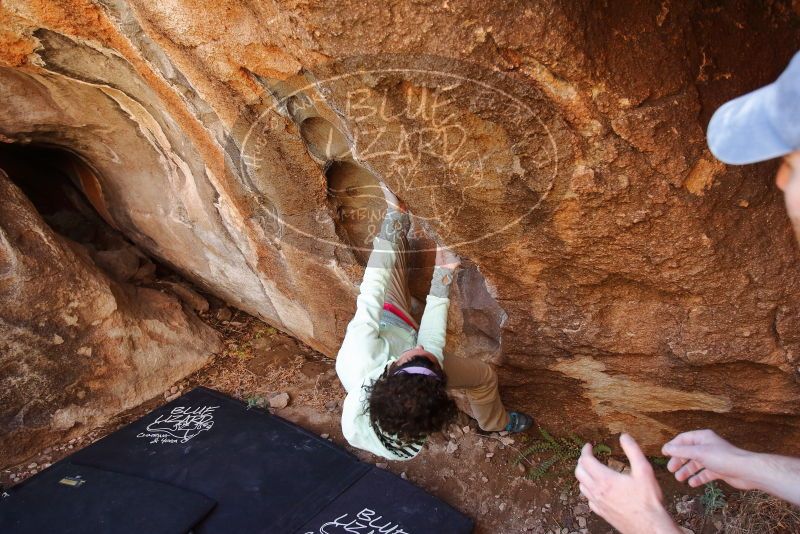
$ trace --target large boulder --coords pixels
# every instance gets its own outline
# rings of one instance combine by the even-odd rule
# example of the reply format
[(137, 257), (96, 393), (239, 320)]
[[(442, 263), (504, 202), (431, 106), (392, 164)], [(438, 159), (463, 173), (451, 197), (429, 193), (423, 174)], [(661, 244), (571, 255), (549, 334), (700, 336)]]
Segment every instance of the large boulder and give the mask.
[(721, 8), (693, 2), (607, 3), (551, 0), (530, 4), (481, 2), (246, 2), (11, 0), (0, 5), (0, 97), (6, 106), (0, 120), (2, 141), (56, 145), (72, 150), (97, 170), (97, 181), (82, 185), (97, 211), (139, 246), (210, 292), (334, 357), (352, 311), (364, 261), (384, 204), (375, 195), (379, 181), (387, 184), (410, 206), (423, 250), (416, 264), (425, 268), (433, 242), (450, 245), (468, 261), (454, 293), (448, 351), (497, 363), (506, 400), (557, 430), (597, 435), (628, 430), (652, 450), (676, 431), (708, 425), (747, 446), (789, 451), (800, 437), (799, 334), (800, 256), (771, 177), (774, 165), (725, 167), (707, 151), (703, 131), (712, 111), (725, 100), (773, 79), (787, 63), (800, 34), (791, 1), (739, 1)]
[(26, 197), (0, 168), (0, 459), (2, 466), (12, 465), (56, 439), (104, 423), (112, 416), (163, 393), (173, 382), (200, 368), (220, 346), (218, 335), (191, 313), (187, 313), (175, 298), (156, 290), (115, 281), (99, 268), (85, 247), (54, 232)]

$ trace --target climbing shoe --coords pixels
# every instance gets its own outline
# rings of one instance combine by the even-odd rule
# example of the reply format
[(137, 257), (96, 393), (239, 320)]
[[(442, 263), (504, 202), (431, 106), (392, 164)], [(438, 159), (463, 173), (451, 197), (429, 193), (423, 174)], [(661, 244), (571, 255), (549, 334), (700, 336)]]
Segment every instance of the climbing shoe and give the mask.
[(519, 412), (509, 412), (510, 420), (508, 424), (504, 429), (510, 433), (517, 433), (522, 432), (530, 428), (533, 424), (533, 418), (526, 414)]

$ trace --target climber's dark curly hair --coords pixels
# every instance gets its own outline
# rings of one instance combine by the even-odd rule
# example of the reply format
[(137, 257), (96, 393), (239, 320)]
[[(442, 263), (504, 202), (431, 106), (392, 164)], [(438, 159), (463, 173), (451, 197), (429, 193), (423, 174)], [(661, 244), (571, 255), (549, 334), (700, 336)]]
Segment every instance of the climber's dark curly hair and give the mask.
[(388, 368), (377, 380), (367, 387), (369, 417), (373, 428), (386, 435), (393, 436), (406, 443), (418, 442), (433, 433), (442, 430), (456, 418), (458, 412), (456, 404), (446, 391), (446, 377), (442, 370), (423, 357), (415, 357), (402, 366), (425, 366), (436, 371), (441, 380), (429, 376), (413, 374), (392, 374), (399, 369)]

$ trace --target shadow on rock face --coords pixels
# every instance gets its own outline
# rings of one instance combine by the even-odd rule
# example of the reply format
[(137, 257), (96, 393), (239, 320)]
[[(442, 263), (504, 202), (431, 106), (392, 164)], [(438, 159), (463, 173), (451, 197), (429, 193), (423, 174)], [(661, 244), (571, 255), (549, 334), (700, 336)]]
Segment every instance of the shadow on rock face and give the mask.
[(372, 245), (372, 240), (379, 231), (386, 209), (386, 203), (383, 197), (379, 183), (375, 176), (361, 166), (349, 161), (333, 162), (327, 169), (326, 176), (328, 180), (329, 194), (337, 209), (337, 222), (345, 234), (357, 257), (366, 265)]
[(95, 173), (90, 166), (77, 156), (66, 150), (45, 146), (0, 145), (0, 165), (34, 205), (42, 217), (53, 230), (87, 252), (97, 266), (112, 278), (120, 282), (151, 282), (156, 269), (155, 264), (117, 230)]

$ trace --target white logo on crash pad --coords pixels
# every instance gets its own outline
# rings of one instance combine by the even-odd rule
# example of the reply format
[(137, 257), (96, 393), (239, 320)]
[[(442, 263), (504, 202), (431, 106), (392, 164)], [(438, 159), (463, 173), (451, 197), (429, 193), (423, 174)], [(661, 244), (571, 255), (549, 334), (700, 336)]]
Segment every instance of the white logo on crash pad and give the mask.
[(199, 407), (179, 406), (172, 409), (169, 414), (159, 416), (147, 426), (146, 432), (139, 433), (136, 437), (150, 439), (152, 443), (185, 443), (204, 431), (210, 430), (214, 423), (214, 411), (220, 406), (203, 406)]

